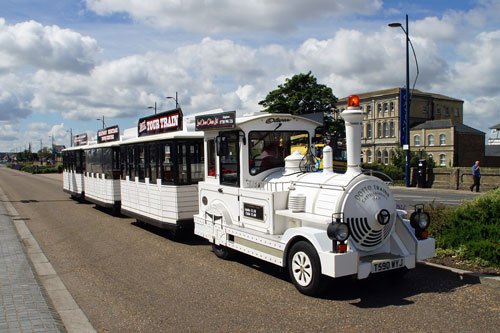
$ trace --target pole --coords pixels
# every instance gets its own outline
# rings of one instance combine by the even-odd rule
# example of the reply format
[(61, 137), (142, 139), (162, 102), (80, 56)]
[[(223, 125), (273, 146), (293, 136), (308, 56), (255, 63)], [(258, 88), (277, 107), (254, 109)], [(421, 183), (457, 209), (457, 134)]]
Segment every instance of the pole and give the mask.
[(406, 134), (406, 138), (407, 147), (406, 151), (405, 172), (405, 186), (408, 187), (410, 186), (410, 132), (409, 134), (410, 128), (410, 110), (409, 91), (410, 87), (409, 82), (409, 40), (408, 19), (408, 15), (406, 15), (406, 111), (405, 109), (406, 115), (406, 122), (405, 126)]
[(157, 113), (157, 104), (155, 100), (155, 116)]
[(178, 92), (176, 91), (175, 99), (176, 103), (176, 109), (180, 108), (179, 107), (178, 100)]

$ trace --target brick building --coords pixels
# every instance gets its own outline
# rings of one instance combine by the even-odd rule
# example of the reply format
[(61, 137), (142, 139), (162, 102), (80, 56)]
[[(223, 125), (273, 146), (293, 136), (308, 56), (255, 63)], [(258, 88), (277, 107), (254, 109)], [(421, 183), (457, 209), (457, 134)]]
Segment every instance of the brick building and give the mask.
[[(463, 101), (458, 99), (438, 94), (429, 93), (413, 90), (411, 97), (410, 114), (410, 150), (425, 150), (432, 155), (437, 165), (455, 166), (463, 164), (468, 165), (470, 159), (481, 159), (477, 156), (484, 157), (484, 133), (463, 124)], [(399, 117), (401, 88), (389, 89), (358, 94), (361, 106), (365, 112), (362, 135), (362, 161), (370, 163), (376, 162), (390, 164), (392, 154), (401, 146), (399, 138), (400, 124)], [(347, 97), (339, 100), (336, 106), (340, 112), (347, 107)], [(430, 134), (431, 143), (428, 142)], [(417, 145), (415, 139), (419, 140)], [(333, 116), (338, 117), (339, 113)], [(478, 141), (482, 139), (482, 144)]]
[(458, 166), (472, 166), (477, 159), (484, 163), (485, 147), (485, 133), (451, 119), (446, 119), (442, 120), (430, 120), (411, 128), (410, 133), (410, 143), (412, 151), (417, 151), (424, 150), (433, 158), (437, 166), (451, 167)]

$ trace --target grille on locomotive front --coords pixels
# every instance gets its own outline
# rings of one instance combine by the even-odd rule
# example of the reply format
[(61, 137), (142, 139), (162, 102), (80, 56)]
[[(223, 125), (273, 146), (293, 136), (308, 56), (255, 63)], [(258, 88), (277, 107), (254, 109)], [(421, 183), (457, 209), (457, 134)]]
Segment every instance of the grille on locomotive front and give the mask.
[(394, 222), (393, 219), (387, 224), (383, 226), (377, 223), (380, 228), (375, 229), (371, 227), (368, 221), (368, 217), (353, 217), (349, 218), (349, 217), (345, 219), (348, 225), (349, 225), (351, 238), (355, 243), (358, 248), (362, 250), (372, 250), (376, 248), (384, 242), (389, 236)]

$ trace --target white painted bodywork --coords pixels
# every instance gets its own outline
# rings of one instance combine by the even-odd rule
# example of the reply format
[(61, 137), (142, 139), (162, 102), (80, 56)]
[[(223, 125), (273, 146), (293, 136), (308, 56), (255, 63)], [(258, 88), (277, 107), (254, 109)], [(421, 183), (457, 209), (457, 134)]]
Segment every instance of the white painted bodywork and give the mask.
[[(242, 132), (239, 142), (240, 160), (240, 187), (219, 185), (220, 167), (217, 162), (216, 174), (212, 177), (205, 173), (205, 181), (199, 183), (199, 213), (194, 216), (195, 234), (205, 238), (217, 245), (222, 245), (281, 266), (287, 265), (288, 250), (297, 239), (307, 240), (313, 245), (320, 259), (322, 274), (332, 277), (352, 275), (360, 279), (365, 278), (371, 273), (374, 262), (391, 258), (403, 258), (406, 268), (414, 268), (417, 261), (434, 256), (434, 239), (417, 240), (409, 223), (398, 214), (393, 196), (387, 185), (377, 178), (363, 175), (360, 168), (360, 126), (363, 113), (357, 109), (348, 111), (345, 116), (348, 154), (348, 171), (344, 174), (329, 172), (329, 165), (324, 166), (327, 172), (319, 173), (296, 172), (296, 167), (272, 169), (252, 177), (249, 171), (249, 150), (243, 139), (253, 130), (275, 130), (276, 126), (272, 121), (269, 125), (266, 120), (273, 117), (291, 118), (280, 126), (279, 130), (307, 130), (312, 138), (314, 134), (314, 129), (318, 124), (303, 118), (280, 114), (276, 115), (262, 114), (258, 116), (237, 118), (236, 129)], [(332, 242), (327, 236), (326, 229), (336, 216), (342, 216), (345, 223), (348, 219), (358, 231), (370, 230), (359, 236), (357, 242), (351, 236), (347, 242), (348, 248), (347, 253), (333, 253)], [(304, 212), (293, 212), (288, 206), (288, 196), (299, 193), (306, 198)], [(261, 207), (263, 217), (258, 219), (245, 216), (245, 204)], [(391, 215), (386, 225), (378, 223), (377, 217), (381, 210), (387, 210)], [(218, 136), (216, 131), (205, 131), (205, 142)], [(378, 239), (372, 245), (372, 238)]]
[(85, 195), (86, 199), (97, 201), (104, 205), (108, 205), (112, 206), (116, 203), (121, 201), (120, 180), (118, 179), (107, 179), (104, 174), (94, 173), (85, 173), (84, 177), (85, 189)]
[(197, 189), (197, 185), (183, 185), (179, 186), (173, 185), (162, 185), (160, 180), (155, 183), (150, 183), (148, 178), (143, 182), (139, 182), (137, 176), (132, 180), (127, 176), (125, 180), (121, 180), (121, 206), (123, 210), (142, 216), (148, 219), (153, 219), (159, 223), (176, 225), (178, 220), (190, 220), (198, 210)]
[(68, 171), (64, 170), (63, 173), (63, 190), (64, 190), (72, 195), (79, 196), (83, 195), (84, 189), (83, 173), (78, 173), (75, 171)]

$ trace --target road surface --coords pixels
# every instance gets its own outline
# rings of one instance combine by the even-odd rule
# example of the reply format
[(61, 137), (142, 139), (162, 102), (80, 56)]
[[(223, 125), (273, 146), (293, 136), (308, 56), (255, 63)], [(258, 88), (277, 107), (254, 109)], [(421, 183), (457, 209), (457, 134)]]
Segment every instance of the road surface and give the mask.
[(487, 332), (498, 331), (500, 326), (500, 291), (470, 280), (461, 280), (454, 274), (446, 270), (420, 265), (403, 279), (398, 280), (386, 275), (375, 276), (363, 281), (343, 279), (329, 281), (329, 291), (322, 298), (311, 298), (298, 293), (279, 268), (242, 255), (232, 262), (218, 259), (207, 242), (193, 236), (181, 242), (173, 242), (162, 232), (152, 228), (143, 228), (130, 218), (115, 217), (91, 204), (75, 201), (62, 191), (62, 175), (31, 175), (0, 167), (0, 185), (31, 231), (62, 280), (96, 329), (101, 332), (132, 331), (335, 331), (482, 331)]

